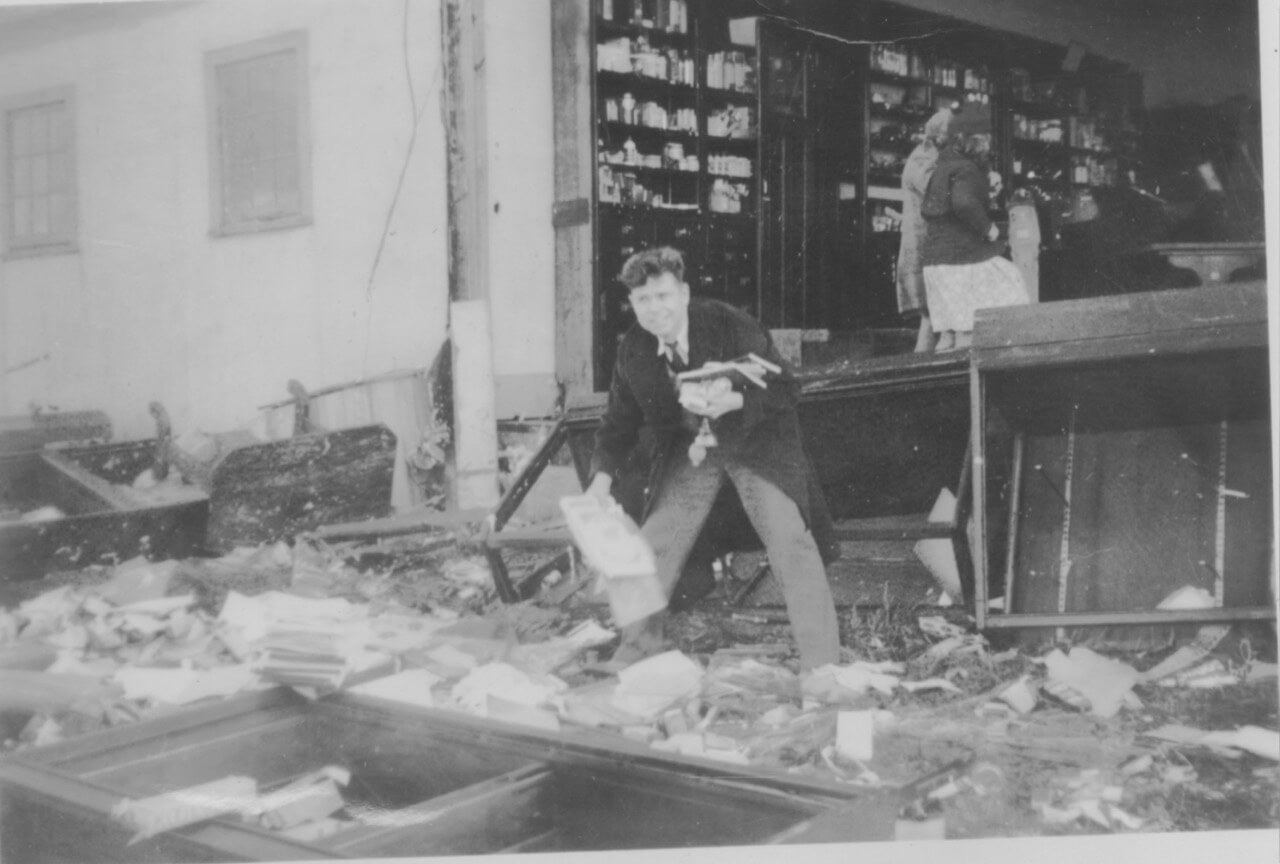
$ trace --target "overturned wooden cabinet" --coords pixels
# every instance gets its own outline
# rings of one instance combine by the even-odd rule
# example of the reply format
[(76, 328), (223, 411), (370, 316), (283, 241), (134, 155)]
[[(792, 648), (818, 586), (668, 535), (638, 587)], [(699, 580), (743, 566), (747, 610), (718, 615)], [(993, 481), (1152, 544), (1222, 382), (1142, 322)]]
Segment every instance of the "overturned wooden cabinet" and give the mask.
[[(26, 752), (0, 762), (1, 846), (6, 861), (39, 862), (265, 861), (449, 855), (496, 852), (618, 850), (841, 840), (884, 840), (892, 837), (897, 798), (815, 780), (659, 753), (625, 739), (585, 730), (559, 735), (444, 711), (405, 706), (367, 697), (339, 696), (311, 703), (286, 690), (275, 689)], [(110, 811), (123, 797), (142, 798), (239, 774), (254, 778), (263, 791), (330, 764), (347, 768), (352, 778), (342, 793), (352, 820), (338, 832), (312, 842), (290, 839), (228, 815), (129, 844), (132, 832), (111, 820)]]
[[(1263, 283), (1242, 283), (979, 311), (972, 357), (975, 516), (982, 545), (976, 556), (978, 626), (1010, 627), (1146, 625), (1223, 620), (1274, 619), (1272, 444), (1266, 291)], [(1156, 609), (1163, 599), (1185, 587), (1212, 601), (1198, 608)], [(988, 612), (987, 598), (1003, 594), (1004, 611)], [(1003, 514), (1009, 519), (1003, 542), (996, 541)]]

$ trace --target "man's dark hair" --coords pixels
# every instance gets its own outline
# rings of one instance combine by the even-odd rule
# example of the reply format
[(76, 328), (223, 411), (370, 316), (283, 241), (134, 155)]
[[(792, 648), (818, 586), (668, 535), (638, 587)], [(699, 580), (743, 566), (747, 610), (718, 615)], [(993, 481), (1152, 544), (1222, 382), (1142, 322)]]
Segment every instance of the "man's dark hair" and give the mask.
[(634, 290), (644, 285), (651, 278), (667, 273), (673, 274), (678, 281), (684, 282), (684, 263), (682, 253), (678, 250), (668, 246), (663, 246), (644, 250), (634, 254), (623, 264), (619, 279), (628, 290)]

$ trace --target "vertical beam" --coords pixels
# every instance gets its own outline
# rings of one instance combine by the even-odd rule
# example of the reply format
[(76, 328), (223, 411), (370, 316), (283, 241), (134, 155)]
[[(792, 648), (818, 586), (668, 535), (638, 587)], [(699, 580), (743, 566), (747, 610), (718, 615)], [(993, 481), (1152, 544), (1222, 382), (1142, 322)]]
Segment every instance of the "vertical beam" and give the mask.
[(459, 508), (492, 507), (498, 503), (497, 436), (489, 295), (487, 203), (489, 199), (487, 157), (485, 39), (485, 0), (441, 0), (444, 71), (444, 96), (448, 194), (450, 323), (449, 328), (453, 357), (454, 506)]
[(554, 161), (554, 202), (552, 217), (555, 234), (555, 280), (556, 374), (570, 405), (591, 403), (595, 390), (593, 354), (595, 346), (595, 278), (594, 187), (596, 167), (593, 154), (593, 111), (591, 91), (590, 0), (552, 0), (552, 45)]
[(455, 436), (454, 449), (455, 484), (455, 506), (460, 509), (496, 507), (499, 498), (497, 450), (498, 446), (488, 300), (482, 299), (453, 301), (450, 313), (450, 335), (453, 348), (453, 393)]
[(454, 301), (488, 297), (488, 191), (485, 47), (485, 0), (442, 0), (442, 37), (444, 41), (445, 117), (448, 170), (449, 263), (450, 295)]

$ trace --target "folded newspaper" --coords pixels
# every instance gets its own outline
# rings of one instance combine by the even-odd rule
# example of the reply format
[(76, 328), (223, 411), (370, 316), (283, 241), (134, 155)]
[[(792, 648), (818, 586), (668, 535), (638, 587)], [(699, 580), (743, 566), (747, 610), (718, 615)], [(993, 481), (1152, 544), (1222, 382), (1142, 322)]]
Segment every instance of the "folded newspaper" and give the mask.
[(767, 389), (766, 375), (782, 373), (781, 367), (764, 359), (753, 353), (749, 353), (745, 357), (730, 361), (709, 361), (699, 368), (679, 373), (675, 378), (678, 384), (710, 381), (721, 378), (728, 378), (735, 387), (750, 384)]

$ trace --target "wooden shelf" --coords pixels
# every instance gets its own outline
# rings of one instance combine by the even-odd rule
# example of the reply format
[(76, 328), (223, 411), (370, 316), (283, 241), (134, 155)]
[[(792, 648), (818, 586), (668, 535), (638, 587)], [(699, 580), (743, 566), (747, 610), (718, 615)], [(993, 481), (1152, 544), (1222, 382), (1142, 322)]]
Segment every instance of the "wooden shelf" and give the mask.
[(757, 91), (753, 90), (742, 90), (727, 88), (721, 88), (704, 86), (703, 91), (704, 95), (709, 98), (728, 99), (746, 99), (754, 101), (757, 95)]
[(910, 86), (921, 86), (940, 87), (944, 85), (937, 85), (927, 79), (901, 75), (893, 72), (872, 67), (869, 71), (872, 77), (880, 80), (881, 83), (887, 83), (902, 84)]
[(676, 139), (686, 142), (695, 142), (700, 138), (696, 133), (685, 130), (668, 129), (640, 124), (629, 124), (618, 121), (603, 120), (598, 124), (603, 128), (624, 135), (633, 136), (660, 137), (666, 139)]
[(883, 103), (873, 103), (870, 106), (871, 117), (875, 119), (899, 119), (914, 122), (928, 119), (934, 112), (929, 106), (923, 106), (887, 105)]
[(707, 214), (700, 205), (692, 205), (687, 208), (680, 208), (664, 206), (660, 207), (604, 201), (598, 201), (599, 206), (617, 214), (624, 215), (655, 214), (665, 216), (703, 216)]
[(695, 35), (691, 32), (684, 32), (664, 30), (633, 23), (626, 23), (608, 20), (597, 17), (596, 21), (597, 39), (610, 39), (624, 36), (634, 38), (642, 36), (654, 42), (669, 42), (673, 44), (691, 44)]
[(597, 71), (598, 83), (612, 89), (616, 88), (632, 92), (649, 93), (660, 92), (669, 95), (695, 97), (698, 89), (692, 85), (673, 82), (663, 79), (631, 73), (625, 73), (606, 70)]
[(601, 162), (600, 165), (606, 165), (616, 171), (633, 171), (653, 175), (670, 175), (693, 178), (697, 178), (702, 172), (697, 170), (689, 170), (664, 167), (652, 167), (634, 164), (622, 163)]

